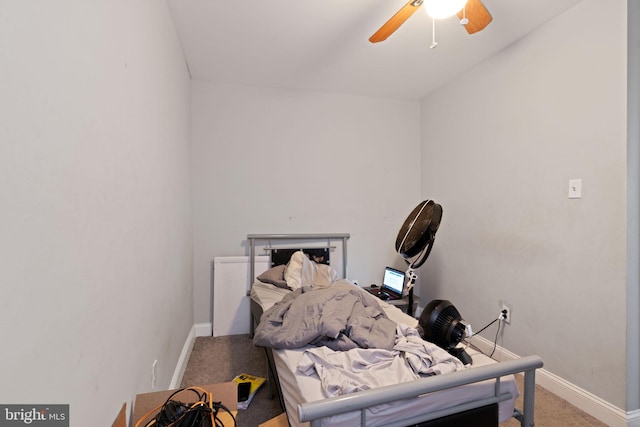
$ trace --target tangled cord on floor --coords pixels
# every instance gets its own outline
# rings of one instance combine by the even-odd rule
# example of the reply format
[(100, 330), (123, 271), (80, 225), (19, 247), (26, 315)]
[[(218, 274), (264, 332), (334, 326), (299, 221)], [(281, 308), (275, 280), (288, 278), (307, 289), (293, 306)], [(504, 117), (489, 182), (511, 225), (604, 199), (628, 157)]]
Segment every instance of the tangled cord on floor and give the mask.
[[(214, 402), (211, 393), (199, 387), (188, 387), (176, 391), (170, 395), (164, 403), (154, 408), (146, 414), (136, 423), (135, 427), (232, 427), (230, 426), (225, 426), (219, 415), (220, 411), (227, 412), (233, 421), (233, 426), (237, 427), (236, 419), (228, 408), (220, 402)], [(196, 398), (195, 403), (184, 403), (178, 400), (173, 399), (177, 394), (185, 391), (192, 392)], [(142, 423), (156, 412), (158, 413), (145, 424)]]

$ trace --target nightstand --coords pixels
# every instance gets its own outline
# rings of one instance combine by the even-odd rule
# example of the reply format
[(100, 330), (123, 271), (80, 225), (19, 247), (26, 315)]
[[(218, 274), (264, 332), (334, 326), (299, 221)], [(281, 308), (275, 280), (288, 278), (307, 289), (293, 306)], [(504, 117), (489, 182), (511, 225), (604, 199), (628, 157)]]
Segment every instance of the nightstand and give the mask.
[[(407, 310), (409, 302), (409, 298), (410, 297), (406, 296), (401, 299), (391, 300), (392, 299), (386, 300), (382, 300), (394, 306), (395, 306), (405, 313), (407, 313)], [(420, 300), (418, 296), (414, 294), (413, 297), (413, 306), (412, 315), (414, 318)], [(370, 290), (370, 287), (366, 287), (365, 290)]]
[[(396, 300), (386, 300), (386, 302), (397, 307), (402, 311), (406, 313), (408, 308), (409, 300), (408, 296), (404, 297), (404, 298)], [(416, 310), (419, 303), (419, 297), (414, 294), (413, 297), (413, 305), (412, 316), (415, 317)]]

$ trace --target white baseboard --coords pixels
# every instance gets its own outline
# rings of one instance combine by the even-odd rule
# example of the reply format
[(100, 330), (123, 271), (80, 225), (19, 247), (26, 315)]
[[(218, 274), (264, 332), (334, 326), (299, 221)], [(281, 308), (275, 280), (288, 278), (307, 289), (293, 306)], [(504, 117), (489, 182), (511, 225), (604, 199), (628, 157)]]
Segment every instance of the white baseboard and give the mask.
[[(628, 413), (604, 400), (583, 389), (542, 368), (536, 371), (536, 383), (597, 419), (611, 427), (640, 427), (640, 411), (635, 411)], [(472, 344), (486, 354), (490, 354), (494, 347), (494, 342), (479, 336), (475, 336), (469, 340)], [(492, 358), (499, 361), (505, 361), (519, 359), (519, 356), (497, 345)]]
[(196, 334), (196, 326), (194, 325), (191, 329), (183, 346), (183, 348), (177, 363), (170, 385), (169, 389), (175, 389), (179, 387), (182, 381), (183, 376), (187, 366), (188, 362), (193, 346), (195, 342)]
[(640, 410), (634, 410), (636, 411), (627, 412), (627, 427), (640, 427)]
[(213, 332), (212, 323), (200, 323), (194, 325), (196, 336), (195, 334), (196, 337), (207, 336), (212, 336), (212, 330)]
[(177, 363), (170, 385), (170, 389), (174, 389), (179, 387), (182, 381), (189, 359), (192, 350), (195, 342), (195, 337), (206, 336), (212, 336), (212, 323), (203, 323), (201, 324), (194, 324), (191, 329), (183, 346), (183, 348)]

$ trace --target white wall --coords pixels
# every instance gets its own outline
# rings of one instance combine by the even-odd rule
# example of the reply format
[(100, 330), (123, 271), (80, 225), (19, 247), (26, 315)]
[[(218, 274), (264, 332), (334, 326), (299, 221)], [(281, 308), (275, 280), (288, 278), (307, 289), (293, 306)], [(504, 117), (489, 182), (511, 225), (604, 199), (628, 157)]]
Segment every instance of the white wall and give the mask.
[(629, 184), (627, 190), (627, 338), (626, 346), (627, 352), (627, 410), (640, 409), (640, 254), (640, 194), (638, 190), (640, 186), (640, 30), (636, 24), (640, 19), (640, 2), (633, 0), (627, 0), (627, 7), (628, 38), (627, 47), (627, 146), (627, 180)]
[[(573, 8), (422, 101), (422, 196), (434, 197), (444, 205), (444, 218), (432, 256), (422, 269), (422, 294), (450, 299), (477, 330), (497, 315), (502, 298), (513, 305), (512, 324), (506, 328), (500, 344), (519, 355), (540, 354), (547, 370), (619, 407), (625, 409), (626, 257), (626, 1), (607, 2), (607, 8), (595, 0), (583, 0)], [(567, 199), (568, 179), (583, 179), (583, 199)], [(484, 335), (492, 341), (495, 328)]]
[(69, 403), (71, 410), (71, 426), (110, 425), (124, 401), (131, 405), (136, 392), (151, 391), (151, 363), (158, 358), (159, 387), (168, 387), (182, 347), (193, 323), (192, 298), (189, 129), (190, 81), (166, 3), (153, 0), (40, 1), (8, 0), (0, 2), (0, 237), (0, 361), (0, 402), (26, 404)]
[(359, 279), (361, 284), (379, 282), (385, 265), (404, 265), (394, 251), (395, 237), (406, 216), (419, 203), (419, 102), (343, 95), (215, 84), (194, 80), (192, 87), (193, 198), (194, 202), (194, 300), (196, 323), (209, 322), (211, 267), (213, 256), (247, 255), (246, 235), (250, 233), (301, 233), (346, 232), (352, 234), (348, 246), (350, 279)]

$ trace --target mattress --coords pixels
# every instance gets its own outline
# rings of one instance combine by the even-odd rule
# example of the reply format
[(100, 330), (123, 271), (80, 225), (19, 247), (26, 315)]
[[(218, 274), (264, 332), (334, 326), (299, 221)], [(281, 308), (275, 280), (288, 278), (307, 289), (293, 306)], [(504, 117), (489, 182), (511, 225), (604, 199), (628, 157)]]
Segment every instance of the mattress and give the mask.
[[(265, 311), (278, 302), (287, 294), (292, 291), (287, 289), (277, 287), (271, 284), (256, 281), (252, 286), (250, 293), (251, 299), (259, 304), (263, 311)], [(408, 315), (392, 305), (380, 300), (380, 303), (388, 317), (393, 321), (397, 323), (402, 323), (415, 328), (418, 324), (418, 320)], [(363, 288), (357, 288), (362, 290), (362, 292), (366, 292)]]
[[(396, 419), (400, 413), (404, 418), (409, 414), (418, 414), (451, 407), (474, 399), (493, 396), (495, 392), (495, 380), (480, 382), (433, 393), (414, 399), (401, 401), (377, 406), (367, 410), (367, 425), (376, 426), (383, 425)], [(307, 376), (297, 373), (297, 367), (307, 347), (288, 350), (273, 350), (273, 355), (289, 421), (292, 427), (305, 426), (310, 423), (300, 423), (298, 415), (298, 404), (325, 399), (318, 375)], [(266, 283), (255, 282), (251, 290), (251, 298), (266, 310), (281, 299), (289, 291)], [(510, 392), (514, 398), (499, 403), (499, 421), (503, 422), (513, 416), (515, 399), (519, 394), (514, 375), (509, 375), (501, 378), (501, 392)], [(380, 301), (382, 307), (391, 320), (415, 327), (418, 321), (390, 304)], [(351, 412), (324, 419), (322, 426), (359, 425), (360, 412)], [(473, 359), (473, 368), (497, 362), (474, 349), (466, 349)]]

